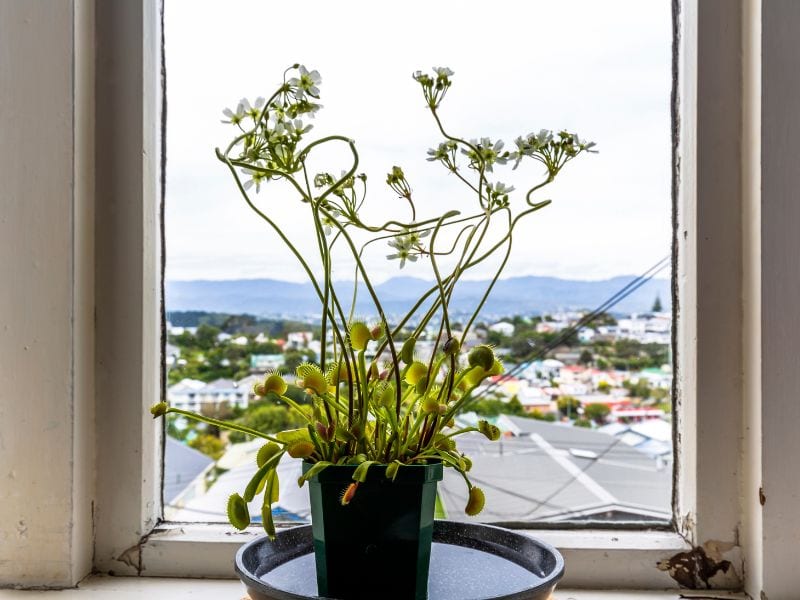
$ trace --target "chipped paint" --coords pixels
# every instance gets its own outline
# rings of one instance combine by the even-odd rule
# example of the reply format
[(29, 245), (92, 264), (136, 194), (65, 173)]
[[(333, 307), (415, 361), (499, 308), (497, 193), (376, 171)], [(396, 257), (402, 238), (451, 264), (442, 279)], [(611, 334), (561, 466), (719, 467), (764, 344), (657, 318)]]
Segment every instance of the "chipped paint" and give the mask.
[(668, 573), (681, 587), (692, 589), (709, 589), (714, 586), (710, 580), (720, 573), (726, 574), (734, 569), (731, 562), (722, 558), (723, 553), (735, 547), (730, 543), (715, 541), (711, 540), (702, 546), (698, 546), (689, 551), (681, 552), (667, 560), (657, 563), (657, 568)]

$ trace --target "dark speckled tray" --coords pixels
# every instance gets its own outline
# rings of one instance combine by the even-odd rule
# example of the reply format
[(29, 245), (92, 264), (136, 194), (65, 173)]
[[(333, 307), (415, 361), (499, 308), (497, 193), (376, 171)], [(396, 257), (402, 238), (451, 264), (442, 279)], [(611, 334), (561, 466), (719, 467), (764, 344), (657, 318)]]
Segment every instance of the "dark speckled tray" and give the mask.
[[(547, 600), (564, 572), (564, 562), (557, 550), (544, 543), (522, 534), (496, 527), (447, 521), (436, 521), (428, 587), (429, 600)], [(311, 526), (300, 526), (279, 532), (274, 543), (263, 536), (243, 546), (236, 555), (236, 569), (253, 600), (302, 600), (318, 598)]]

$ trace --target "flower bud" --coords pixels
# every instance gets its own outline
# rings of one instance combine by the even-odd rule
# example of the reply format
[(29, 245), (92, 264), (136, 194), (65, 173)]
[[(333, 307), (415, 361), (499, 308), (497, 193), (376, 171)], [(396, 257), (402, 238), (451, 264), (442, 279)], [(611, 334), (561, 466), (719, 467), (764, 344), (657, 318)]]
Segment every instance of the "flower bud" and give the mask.
[(269, 393), (273, 393), (279, 396), (284, 395), (288, 388), (288, 386), (282, 377), (278, 374), (273, 374), (268, 376), (263, 384), (264, 393), (258, 395), (265, 395)]
[(362, 351), (366, 349), (367, 345), (371, 338), (371, 333), (368, 327), (363, 322), (356, 322), (351, 325), (349, 332), (351, 347), (357, 351)]
[(469, 496), (467, 504), (465, 508), (465, 513), (470, 516), (474, 516), (480, 513), (483, 509), (485, 502), (485, 496), (481, 488), (474, 486), (469, 489)]
[(379, 398), (379, 404), (387, 408), (392, 408), (395, 404), (396, 398), (395, 387), (390, 383), (386, 383), (380, 391)]
[(473, 367), (479, 366), (488, 372), (492, 367), (495, 360), (494, 353), (491, 347), (484, 345), (478, 345), (471, 350), (468, 356), (468, 364)]
[(150, 411), (154, 418), (159, 418), (157, 417), (164, 416), (168, 411), (168, 404), (165, 402), (159, 402), (151, 407)]
[(451, 356), (457, 355), (460, 349), (460, 345), (457, 339), (453, 338), (449, 338), (443, 346), (443, 351), (446, 355)]
[(439, 412), (439, 404), (436, 398), (428, 396), (423, 400), (422, 405), (422, 409), (425, 413), (432, 414)]
[(410, 364), (406, 371), (404, 379), (408, 383), (415, 386), (422, 378), (427, 375), (427, 366), (420, 362), (416, 361)]
[(298, 440), (287, 444), (287, 453), (293, 458), (308, 458), (314, 451), (314, 446), (312, 442), (304, 440)]
[(401, 360), (407, 364), (411, 364), (413, 361), (413, 357), (414, 349), (416, 342), (416, 338), (412, 336), (406, 339), (401, 349), (400, 356)]

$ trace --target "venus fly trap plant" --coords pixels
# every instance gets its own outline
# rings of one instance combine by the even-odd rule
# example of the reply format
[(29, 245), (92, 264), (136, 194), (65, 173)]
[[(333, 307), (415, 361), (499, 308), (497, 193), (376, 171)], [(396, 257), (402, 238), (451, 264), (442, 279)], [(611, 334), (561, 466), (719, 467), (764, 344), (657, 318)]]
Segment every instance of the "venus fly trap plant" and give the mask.
[[(304, 121), (319, 111), (319, 73), (296, 64), (285, 72), (283, 82), (268, 99), (242, 100), (235, 110), (225, 109), (225, 120), (237, 130), (233, 141), (216, 156), (228, 168), (245, 202), (289, 249), (309, 279), (321, 305), (321, 364), (304, 364), (297, 368), (297, 383), (310, 398), (312, 410), (305, 410), (287, 395), (288, 384), (279, 373), (271, 373), (253, 389), (257, 396), (279, 398), (308, 421), (304, 428), (270, 434), (174, 408), (163, 402), (151, 408), (154, 417), (174, 413), (266, 440), (257, 457), (257, 471), (243, 493), (231, 496), (227, 516), (239, 530), (250, 524), (247, 503), (263, 493), (263, 525), (270, 537), (275, 535), (271, 506), (278, 498), (277, 466), (284, 453), (312, 464), (299, 480), (300, 485), (332, 465), (357, 465), (352, 482), (341, 495), (342, 505), (351, 502), (373, 465), (387, 465), (386, 477), (393, 480), (405, 466), (439, 461), (461, 474), (469, 491), (465, 512), (473, 516), (483, 510), (484, 493), (469, 480), (471, 460), (457, 449), (457, 436), (476, 431), (495, 441), (500, 435), (499, 428), (483, 420), (475, 427), (456, 428), (455, 415), (468, 404), (485, 378), (503, 373), (503, 367), (487, 344), (464, 350), (465, 338), (509, 259), (515, 229), (521, 220), (548, 205), (551, 200), (533, 200), (534, 193), (554, 180), (566, 163), (595, 146), (572, 133), (543, 130), (516, 138), (514, 150), (508, 150), (502, 141), (485, 138), (467, 140), (450, 133), (441, 121), (439, 108), (452, 83), (453, 72), (445, 68), (413, 74), (443, 141), (428, 152), (428, 160), (437, 163), (463, 183), (468, 197), (454, 197), (447, 211), (433, 216), (418, 215), (416, 198), (402, 168), (392, 167), (385, 182), (399, 198), (395, 217), (382, 223), (368, 223), (363, 215), (367, 176), (359, 171), (359, 156), (353, 139), (336, 134), (307, 142), (311, 125)], [(364, 253), (375, 244), (385, 244), (387, 260), (429, 263), (434, 282), (402, 319), (389, 322), (364, 262)], [(253, 196), (282, 180), (295, 192), (319, 251), (313, 261), (281, 230), (268, 209), (257, 205)], [(462, 276), (495, 257), (500, 263), (462, 331), (456, 332), (449, 314), (449, 302)], [(494, 179), (496, 169), (518, 166), (529, 159), (541, 163), (545, 178), (515, 199), (514, 188)], [(310, 158), (327, 145), (343, 146), (348, 163), (339, 175), (311, 171)], [(345, 250), (355, 270), (356, 284), (346, 299), (334, 285), (332, 252)], [(366, 289), (378, 318), (368, 323), (353, 316), (359, 289)], [(431, 326), (437, 331), (428, 357), (414, 353), (417, 342)]]

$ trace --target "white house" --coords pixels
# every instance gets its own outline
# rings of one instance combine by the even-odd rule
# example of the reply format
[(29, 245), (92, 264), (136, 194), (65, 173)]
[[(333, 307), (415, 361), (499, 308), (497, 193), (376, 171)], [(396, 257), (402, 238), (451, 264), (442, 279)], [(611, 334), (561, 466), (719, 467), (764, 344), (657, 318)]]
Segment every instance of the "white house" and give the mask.
[(498, 333), (506, 337), (510, 337), (514, 335), (515, 327), (513, 324), (506, 321), (500, 321), (488, 327), (488, 330), (494, 332)]
[(189, 378), (185, 378), (179, 382), (167, 388), (167, 400), (169, 404), (177, 408), (196, 411), (199, 407), (200, 402), (196, 392), (206, 386), (205, 382)]

